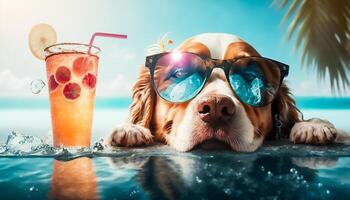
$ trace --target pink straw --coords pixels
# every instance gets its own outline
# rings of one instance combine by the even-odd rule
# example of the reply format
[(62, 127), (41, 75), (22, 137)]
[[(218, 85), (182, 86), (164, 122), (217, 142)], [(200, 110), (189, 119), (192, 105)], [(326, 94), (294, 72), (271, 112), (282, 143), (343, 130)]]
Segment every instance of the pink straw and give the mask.
[(107, 37), (114, 38), (123, 39), (127, 39), (127, 35), (119, 34), (105, 33), (99, 32), (97, 32), (93, 34), (91, 38), (89, 43), (89, 47), (88, 54), (90, 54), (91, 48), (93, 43), (96, 36)]

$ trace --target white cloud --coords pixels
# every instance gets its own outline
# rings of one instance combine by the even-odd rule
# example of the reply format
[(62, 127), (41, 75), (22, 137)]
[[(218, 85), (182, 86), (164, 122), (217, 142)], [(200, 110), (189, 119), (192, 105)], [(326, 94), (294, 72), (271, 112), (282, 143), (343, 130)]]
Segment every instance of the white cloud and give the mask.
[[(28, 77), (19, 77), (14, 74), (11, 70), (8, 69), (4, 69), (6, 70), (0, 71), (0, 96), (31, 96), (35, 97), (33, 93), (31, 93), (30, 86), (32, 79)], [(42, 93), (38, 95), (40, 96), (44, 93), (47, 94), (44, 92), (40, 92)]]
[[(296, 96), (330, 96), (339, 95), (339, 94), (332, 90), (330, 86), (331, 85), (325, 82), (327, 81), (321, 81), (316, 78), (310, 78), (312, 79), (302, 81), (298, 83), (290, 84), (290, 85), (292, 89), (292, 93)], [(348, 90), (343, 91), (341, 94), (345, 96), (350, 94), (349, 88)]]

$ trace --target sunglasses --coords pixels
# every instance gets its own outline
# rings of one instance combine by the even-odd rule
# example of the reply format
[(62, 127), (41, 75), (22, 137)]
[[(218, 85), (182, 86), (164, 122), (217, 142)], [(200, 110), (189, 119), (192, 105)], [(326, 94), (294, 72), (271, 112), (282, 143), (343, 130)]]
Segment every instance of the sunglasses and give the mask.
[(208, 80), (214, 68), (219, 68), (223, 69), (227, 80), (233, 91), (242, 102), (254, 107), (261, 107), (270, 104), (273, 100), (282, 83), (284, 77), (288, 76), (289, 66), (280, 62), (267, 58), (254, 56), (237, 58), (226, 60), (212, 59), (205, 56), (187, 52), (167, 52), (146, 57), (146, 62), (145, 66), (149, 68), (152, 81), (152, 85), (157, 94), (162, 98), (167, 101), (175, 103), (181, 103), (189, 101), (199, 94)]

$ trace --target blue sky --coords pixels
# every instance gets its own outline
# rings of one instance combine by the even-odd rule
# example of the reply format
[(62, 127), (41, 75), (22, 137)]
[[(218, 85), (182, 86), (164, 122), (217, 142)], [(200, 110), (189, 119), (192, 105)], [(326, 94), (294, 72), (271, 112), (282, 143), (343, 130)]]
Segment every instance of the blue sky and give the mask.
[[(199, 33), (210, 32), (222, 32), (236, 34), (255, 47), (261, 55), (281, 61), (290, 65), (290, 74), (287, 79), (293, 93), (297, 96), (330, 96), (331, 92), (327, 81), (319, 81), (315, 71), (302, 68), (297, 55), (293, 51), (293, 42), (287, 42), (285, 38), (286, 26), (281, 26), (280, 22), (285, 10), (277, 11), (275, 7), (271, 6), (271, 1), (257, 0), (247, 0), (243, 1), (233, 0), (223, 0), (219, 1), (211, 0), (194, 0), (190, 1), (182, 0), (173, 1), (167, 0), (131, 0), (125, 1), (113, 0), (76, 0), (72, 1), (66, 0), (55, 1), (47, 0), (0, 0), (0, 97), (9, 96), (34, 96), (29, 89), (29, 84), (31, 80), (39, 78), (45, 80), (45, 63), (32, 56), (28, 47), (28, 34), (32, 26), (38, 23), (48, 23), (54, 27), (58, 35), (58, 42), (76, 42), (87, 43), (93, 32), (106, 32), (128, 34), (128, 40), (117, 40), (101, 38), (96, 40), (95, 45), (102, 48), (100, 58), (97, 96), (130, 96), (130, 89), (137, 76), (140, 66), (143, 62), (148, 47), (156, 42), (157, 38), (170, 31), (169, 37), (174, 41), (174, 47), (187, 38)], [(38, 97), (47, 97), (47, 91), (44, 90)], [(349, 90), (343, 94), (350, 96)]]

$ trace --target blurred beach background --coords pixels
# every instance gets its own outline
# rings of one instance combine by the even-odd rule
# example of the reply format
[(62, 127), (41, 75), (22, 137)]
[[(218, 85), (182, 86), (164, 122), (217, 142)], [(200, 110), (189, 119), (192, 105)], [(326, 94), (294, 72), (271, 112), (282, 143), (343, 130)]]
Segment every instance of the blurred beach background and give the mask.
[[(0, 98), (0, 142), (5, 142), (8, 135), (13, 131), (27, 135), (31, 135), (50, 140), (51, 138), (51, 122), (49, 105), (49, 101), (46, 99), (28, 99)], [(350, 98), (301, 97), (297, 97), (297, 104), (303, 113), (305, 119), (316, 117), (326, 119), (334, 123), (337, 128), (344, 130), (350, 133), (350, 126), (349, 122), (350, 112)], [(109, 134), (112, 130), (114, 128), (126, 121), (128, 117), (128, 107), (131, 101), (131, 98), (97, 98), (95, 104), (94, 118), (92, 132), (93, 142)]]
[[(174, 1), (151, 0), (147, 1), (95, 0), (58, 1), (46, 0), (16, 0), (0, 0), (0, 135), (0, 142), (5, 142), (7, 135), (14, 131), (30, 135), (35, 135), (43, 138), (49, 136), (51, 127), (48, 94), (46, 86), (39, 94), (32, 94), (30, 87), (31, 80), (41, 79), (46, 82), (45, 62), (33, 57), (28, 46), (28, 35), (32, 26), (39, 23), (47, 23), (54, 27), (58, 36), (58, 42), (73, 42), (88, 43), (90, 36), (95, 32), (105, 32), (127, 34), (128, 40), (119, 40), (99, 38), (94, 44), (102, 49), (100, 57), (95, 109), (94, 113), (93, 136), (94, 140), (106, 135), (115, 127), (122, 123), (127, 119), (131, 93), (131, 88), (137, 77), (140, 66), (144, 63), (144, 59), (149, 46), (156, 43), (162, 35), (169, 33), (168, 38), (175, 42), (170, 48), (175, 47), (187, 38), (193, 35), (205, 32), (224, 32), (238, 35), (257, 49), (261, 55), (286, 63), (290, 65), (290, 73), (286, 80), (296, 98), (297, 104), (304, 114), (305, 118), (317, 117), (327, 119), (335, 124), (337, 128), (350, 132), (350, 126), (348, 118), (350, 114), (350, 92), (349, 87), (334, 88), (331, 83), (332, 78), (326, 69), (321, 77), (314, 62), (309, 63), (312, 67), (303, 65), (300, 58), (303, 53), (294, 48), (294, 43), (298, 42), (296, 34), (287, 39), (288, 25), (297, 14), (293, 13), (282, 23), (289, 7), (295, 5), (294, 1), (282, 5), (280, 9), (267, 0), (256, 1), (252, 0), (242, 1), (234, 1), (224, 0), (219, 2), (212, 0), (201, 1), (197, 0), (189, 1), (182, 0)], [(349, 77), (349, 67), (345, 71), (345, 77)]]

